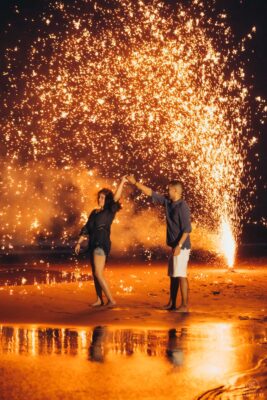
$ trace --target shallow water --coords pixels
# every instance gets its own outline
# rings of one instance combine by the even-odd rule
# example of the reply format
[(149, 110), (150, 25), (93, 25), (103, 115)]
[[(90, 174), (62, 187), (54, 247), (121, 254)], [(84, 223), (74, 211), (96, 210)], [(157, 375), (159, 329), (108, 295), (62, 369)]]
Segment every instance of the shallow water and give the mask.
[(39, 284), (51, 284), (69, 282), (79, 282), (92, 280), (91, 272), (83, 272), (79, 269), (75, 269), (72, 271), (60, 270), (44, 268), (28, 268), (8, 267), (0, 269), (0, 286), (15, 286)]
[(141, 399), (262, 399), (267, 398), (267, 330), (266, 326), (259, 324), (249, 327), (235, 325), (231, 323), (201, 323), (187, 326), (177, 326), (169, 330), (137, 328), (131, 329), (100, 326), (93, 328), (55, 328), (32, 326), (12, 326), (0, 325), (0, 399), (6, 400), (15, 399)]

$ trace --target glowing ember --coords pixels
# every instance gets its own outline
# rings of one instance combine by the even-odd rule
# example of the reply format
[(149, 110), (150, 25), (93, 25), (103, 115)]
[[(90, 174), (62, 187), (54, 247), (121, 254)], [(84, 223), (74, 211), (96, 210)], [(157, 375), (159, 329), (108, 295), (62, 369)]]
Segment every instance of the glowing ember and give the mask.
[(227, 262), (227, 265), (231, 268), (233, 267), (235, 258), (236, 246), (235, 238), (234, 238), (232, 230), (231, 225), (228, 218), (223, 217), (221, 224), (220, 231), (220, 246), (221, 252), (224, 256)]

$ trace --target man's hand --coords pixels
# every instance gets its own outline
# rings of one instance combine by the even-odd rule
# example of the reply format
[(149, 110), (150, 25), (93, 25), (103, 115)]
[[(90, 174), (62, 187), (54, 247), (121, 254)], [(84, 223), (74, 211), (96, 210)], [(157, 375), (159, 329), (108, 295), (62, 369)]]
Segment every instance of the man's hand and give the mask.
[(131, 175), (127, 176), (128, 183), (129, 182), (134, 185), (135, 183), (136, 185), (136, 180), (134, 176), (135, 175)]
[(148, 196), (152, 196), (152, 189), (137, 181), (134, 175), (129, 175), (127, 178), (128, 182), (129, 182), (134, 185), (145, 194)]
[(181, 249), (178, 244), (173, 250), (173, 254), (174, 256), (178, 256), (180, 254), (181, 250)]
[(77, 243), (75, 247), (75, 254), (78, 255), (80, 251), (80, 243)]

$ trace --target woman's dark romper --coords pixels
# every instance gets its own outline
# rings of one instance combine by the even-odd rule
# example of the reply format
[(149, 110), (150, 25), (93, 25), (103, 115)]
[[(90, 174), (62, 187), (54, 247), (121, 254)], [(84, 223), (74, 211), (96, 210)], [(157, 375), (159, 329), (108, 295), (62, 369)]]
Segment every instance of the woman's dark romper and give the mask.
[(94, 249), (98, 247), (102, 248), (107, 256), (109, 255), (111, 247), (110, 233), (111, 225), (116, 213), (121, 207), (119, 202), (115, 202), (108, 207), (100, 211), (96, 210), (96, 209), (91, 212), (86, 223), (82, 228), (80, 232), (80, 236), (89, 236), (88, 246), (88, 250), (91, 256), (92, 256)]

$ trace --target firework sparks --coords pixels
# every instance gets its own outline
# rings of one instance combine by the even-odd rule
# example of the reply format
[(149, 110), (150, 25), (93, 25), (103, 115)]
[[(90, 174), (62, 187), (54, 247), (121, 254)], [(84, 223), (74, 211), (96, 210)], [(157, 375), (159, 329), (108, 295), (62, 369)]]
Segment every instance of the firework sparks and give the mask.
[[(239, 47), (232, 47), (232, 36), (224, 14), (218, 16), (216, 20), (211, 20), (203, 4), (193, 0), (191, 7), (179, 6), (175, 12), (161, 2), (153, 1), (149, 3), (121, 0), (104, 7), (100, 2), (81, 1), (68, 6), (62, 2), (54, 2), (48, 14), (40, 16), (45, 34), (40, 34), (30, 47), (27, 62), (19, 77), (13, 73), (12, 67), (20, 50), (19, 46), (7, 50), (8, 68), (4, 71), (10, 84), (8, 94), (3, 100), (6, 115), (1, 128), (5, 139), (6, 153), (3, 171), (4, 192), (1, 216), (2, 220), (3, 246), (22, 237), (27, 244), (42, 238), (66, 242), (74, 233), (74, 222), (79, 225), (79, 215), (88, 214), (88, 200), (84, 205), (88, 190), (98, 189), (105, 178), (117, 179), (123, 173), (134, 172), (149, 183), (165, 183), (177, 176), (187, 184), (189, 201), (193, 206), (193, 217), (197, 226), (206, 226), (219, 231), (222, 216), (227, 214), (228, 222), (222, 225), (225, 236), (237, 237), (241, 218), (248, 208), (248, 203), (240, 205), (237, 212), (237, 202), (242, 186), (242, 176), (250, 168), (246, 158), (247, 148), (255, 143), (255, 138), (249, 139), (250, 110), (248, 104), (249, 92), (246, 86), (244, 69), (240, 66), (231, 67), (238, 53), (244, 50), (244, 40)], [(19, 100), (14, 100), (22, 86), (24, 91)], [(153, 233), (148, 232), (149, 244), (153, 243)], [(91, 184), (91, 189), (85, 182), (86, 178)], [(230, 255), (229, 266), (234, 261)]]
[(220, 245), (221, 251), (225, 258), (226, 258), (227, 264), (231, 269), (234, 265), (235, 256), (236, 248), (236, 244), (231, 227), (229, 220), (223, 218), (221, 223), (220, 232)]

